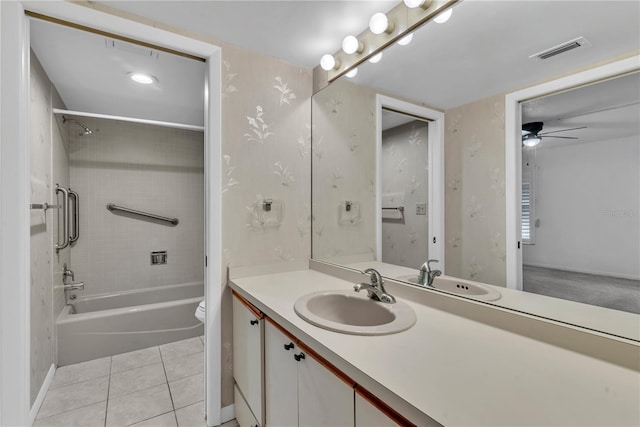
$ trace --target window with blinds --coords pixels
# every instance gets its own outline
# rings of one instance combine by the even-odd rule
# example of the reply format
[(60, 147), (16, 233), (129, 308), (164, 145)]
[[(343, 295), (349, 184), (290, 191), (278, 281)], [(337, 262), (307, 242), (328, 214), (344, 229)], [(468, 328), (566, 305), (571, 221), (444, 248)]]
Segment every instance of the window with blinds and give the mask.
[(534, 244), (533, 235), (534, 228), (533, 225), (533, 205), (532, 201), (533, 199), (532, 184), (530, 180), (525, 180), (523, 176), (522, 187), (522, 215), (521, 220), (522, 240), (523, 244)]

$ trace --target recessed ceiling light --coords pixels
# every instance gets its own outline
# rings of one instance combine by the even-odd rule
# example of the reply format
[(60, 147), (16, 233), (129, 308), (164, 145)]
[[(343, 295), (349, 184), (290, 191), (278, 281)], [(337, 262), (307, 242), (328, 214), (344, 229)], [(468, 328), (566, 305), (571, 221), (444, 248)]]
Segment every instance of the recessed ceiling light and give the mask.
[(129, 73), (129, 76), (131, 80), (138, 83), (147, 85), (152, 84), (158, 80), (154, 77), (150, 75), (142, 73)]
[(443, 12), (437, 15), (433, 20), (437, 23), (444, 23), (448, 21), (452, 14), (452, 8), (448, 8)]

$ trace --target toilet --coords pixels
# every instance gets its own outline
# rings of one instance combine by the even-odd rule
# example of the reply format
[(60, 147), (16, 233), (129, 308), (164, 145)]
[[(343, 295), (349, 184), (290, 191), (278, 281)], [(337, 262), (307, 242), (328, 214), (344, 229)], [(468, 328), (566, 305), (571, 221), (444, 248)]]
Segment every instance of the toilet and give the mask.
[(205, 304), (205, 300), (204, 300), (199, 303), (199, 304), (195, 312), (195, 316), (200, 322), (204, 323), (205, 319), (205, 311), (206, 313)]

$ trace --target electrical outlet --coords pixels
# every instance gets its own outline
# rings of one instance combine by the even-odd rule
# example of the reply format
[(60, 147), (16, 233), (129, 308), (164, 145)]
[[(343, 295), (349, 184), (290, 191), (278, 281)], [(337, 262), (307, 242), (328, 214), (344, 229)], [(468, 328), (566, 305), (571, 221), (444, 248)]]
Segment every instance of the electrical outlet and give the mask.
[(416, 204), (416, 215), (426, 215), (427, 208), (426, 207), (426, 203), (422, 204)]

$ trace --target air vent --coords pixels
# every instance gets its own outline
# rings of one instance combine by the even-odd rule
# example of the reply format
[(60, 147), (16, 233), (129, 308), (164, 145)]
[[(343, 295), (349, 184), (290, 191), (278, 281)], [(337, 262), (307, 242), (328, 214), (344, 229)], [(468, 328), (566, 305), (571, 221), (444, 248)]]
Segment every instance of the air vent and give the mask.
[(578, 48), (587, 47), (591, 45), (583, 36), (578, 38), (574, 39), (545, 50), (532, 55), (528, 58), (532, 59), (545, 60), (550, 58), (561, 54)]
[(119, 40), (109, 38), (105, 38), (105, 44), (106, 48), (110, 49), (114, 49), (126, 52), (137, 55), (149, 57), (157, 59), (159, 55), (159, 52), (153, 49), (139, 45), (131, 43), (124, 42)]

